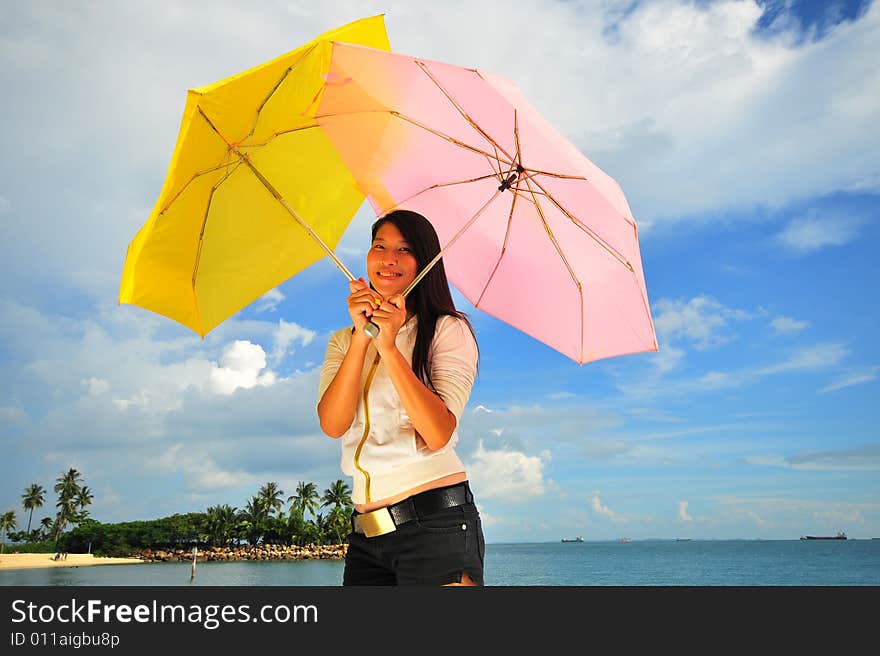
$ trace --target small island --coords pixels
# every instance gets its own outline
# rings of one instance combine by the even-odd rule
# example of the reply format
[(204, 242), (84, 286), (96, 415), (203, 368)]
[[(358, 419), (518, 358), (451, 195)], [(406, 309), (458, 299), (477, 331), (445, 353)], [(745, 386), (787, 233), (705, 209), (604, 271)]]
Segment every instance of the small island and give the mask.
[(22, 506), (26, 513), (27, 527), (17, 532), (18, 519), (14, 510), (0, 514), (0, 569), (40, 567), (73, 567), (105, 564), (185, 562), (214, 562), (345, 559), (353, 509), (350, 487), (342, 479), (333, 482), (320, 494), (315, 483), (299, 482), (294, 493), (286, 497), (276, 482), (266, 482), (241, 509), (226, 504), (210, 506), (206, 511), (177, 514), (153, 520), (107, 523), (98, 522), (88, 514), (95, 496), (78, 470), (71, 468), (59, 476), (53, 488), (58, 497), (56, 515), (34, 522), (33, 514), (46, 503), (46, 490), (39, 482), (27, 487), (22, 496)]

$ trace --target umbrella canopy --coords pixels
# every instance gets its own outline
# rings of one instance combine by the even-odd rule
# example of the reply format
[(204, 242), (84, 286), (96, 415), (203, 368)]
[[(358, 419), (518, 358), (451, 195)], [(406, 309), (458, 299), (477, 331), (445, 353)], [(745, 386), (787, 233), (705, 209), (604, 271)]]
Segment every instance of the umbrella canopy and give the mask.
[(441, 254), (449, 279), (476, 307), (517, 328), (580, 363), (626, 354), (658, 350), (642, 267), (636, 224), (620, 186), (552, 127), (523, 96), (512, 81), (484, 72), (348, 44), (334, 43), (326, 89), (315, 116), (380, 216), (394, 209), (409, 209), (425, 215), (434, 225), (444, 249)]
[(118, 302), (137, 305), (175, 320), (204, 337), (212, 328), (276, 286), (328, 254), (351, 279), (352, 275), (331, 252), (365, 197), (338, 154), (317, 125), (314, 116), (329, 64), (332, 40), (362, 44), (378, 49), (390, 49), (382, 15), (363, 19), (328, 32), (282, 56), (212, 84), (189, 91), (177, 141), (163, 188), (150, 216), (128, 247)]

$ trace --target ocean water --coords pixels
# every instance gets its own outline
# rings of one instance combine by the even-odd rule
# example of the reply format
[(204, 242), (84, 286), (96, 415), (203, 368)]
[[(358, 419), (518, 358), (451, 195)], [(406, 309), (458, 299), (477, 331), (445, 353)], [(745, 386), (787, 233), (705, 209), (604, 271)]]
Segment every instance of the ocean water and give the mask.
[[(769, 541), (747, 540), (649, 540), (645, 541), (517, 544), (490, 544), (486, 545), (485, 580), (490, 586), (880, 586), (880, 540), (871, 540)], [(342, 577), (342, 561), (318, 561), (210, 563), (197, 563), (195, 580), (191, 580), (191, 563), (164, 563), (14, 570), (0, 572), (0, 586), (340, 586)]]

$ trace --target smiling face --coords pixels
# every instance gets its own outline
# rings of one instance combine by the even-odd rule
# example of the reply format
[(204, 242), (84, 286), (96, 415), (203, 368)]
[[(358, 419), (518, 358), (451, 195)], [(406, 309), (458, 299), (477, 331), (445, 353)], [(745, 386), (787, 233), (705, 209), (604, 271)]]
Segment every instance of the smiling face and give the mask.
[(370, 281), (375, 289), (386, 298), (395, 294), (400, 293), (410, 284), (417, 274), (418, 264), (409, 244), (405, 240), (397, 227), (392, 222), (385, 222), (377, 231), (367, 256), (367, 268)]

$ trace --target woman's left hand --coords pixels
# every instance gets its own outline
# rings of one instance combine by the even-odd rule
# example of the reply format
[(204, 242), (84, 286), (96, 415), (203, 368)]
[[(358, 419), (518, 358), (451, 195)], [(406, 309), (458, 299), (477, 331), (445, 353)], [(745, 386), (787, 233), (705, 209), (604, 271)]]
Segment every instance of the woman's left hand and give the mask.
[(405, 298), (401, 294), (396, 294), (383, 301), (379, 307), (372, 312), (371, 321), (379, 327), (379, 333), (374, 339), (376, 347), (380, 354), (396, 347), (395, 342), (398, 331), (406, 321), (407, 315)]

